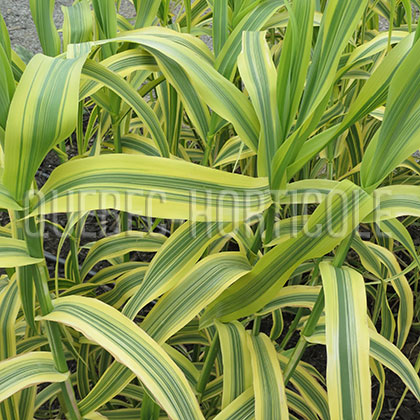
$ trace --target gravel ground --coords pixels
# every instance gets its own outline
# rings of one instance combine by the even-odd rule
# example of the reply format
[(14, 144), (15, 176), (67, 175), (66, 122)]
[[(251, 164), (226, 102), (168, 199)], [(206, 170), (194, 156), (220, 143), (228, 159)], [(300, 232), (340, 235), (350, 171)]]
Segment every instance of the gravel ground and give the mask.
[[(0, 0), (0, 11), (6, 23), (11, 39), (12, 48), (17, 49), (15, 48), (21, 46), (33, 53), (42, 52), (30, 10), (29, 4), (29, 0)], [(58, 29), (61, 29), (63, 21), (62, 6), (69, 6), (73, 4), (73, 0), (56, 0), (55, 4), (54, 17), (55, 23)], [(128, 0), (121, 0), (120, 14), (131, 20), (135, 15), (135, 10), (133, 4)], [(202, 36), (203, 41), (212, 49), (212, 41), (210, 37)], [(180, 6), (176, 7), (173, 6), (173, 11), (176, 15), (180, 10)]]
[[(34, 53), (41, 52), (41, 47), (38, 40), (35, 26), (33, 22), (29, 6), (29, 0), (0, 0), (0, 9), (9, 31), (13, 48), (20, 45)], [(61, 9), (62, 6), (69, 6), (73, 4), (73, 0), (56, 0), (54, 15), (56, 25), (59, 29), (62, 27), (63, 17)], [(127, 0), (122, 0), (120, 13), (128, 18), (132, 18), (135, 14), (134, 6)]]
[[(38, 39), (35, 26), (33, 22), (29, 6), (29, 0), (0, 0), (0, 11), (4, 18), (10, 34), (12, 47), (22, 46), (33, 53), (42, 52)], [(56, 0), (54, 18), (57, 28), (62, 28), (63, 17), (61, 9), (62, 6), (70, 6), (74, 0)], [(122, 0), (121, 4), (120, 13), (124, 16), (129, 19), (136, 15), (133, 4), (128, 0)], [(387, 30), (389, 24), (385, 19), (381, 19), (380, 26), (380, 30)], [(210, 37), (202, 37), (203, 41), (212, 49), (212, 43)], [(174, 10), (175, 14), (179, 11), (179, 7)]]

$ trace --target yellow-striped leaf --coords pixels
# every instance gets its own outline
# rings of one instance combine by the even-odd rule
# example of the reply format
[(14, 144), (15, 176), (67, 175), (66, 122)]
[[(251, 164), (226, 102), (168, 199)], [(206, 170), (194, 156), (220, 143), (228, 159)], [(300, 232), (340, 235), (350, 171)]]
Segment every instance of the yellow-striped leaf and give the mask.
[(7, 287), (0, 292), (0, 327), (1, 331), (0, 354), (0, 360), (3, 360), (13, 356), (16, 354), (16, 345), (15, 324), (17, 315), (20, 308), (20, 302), (17, 285), (16, 281), (12, 280)]
[[(369, 327), (370, 347), (369, 345), (370, 356), (395, 373), (406, 385), (418, 400), (420, 401), (420, 379), (415, 369), (405, 355), (392, 343), (373, 329)], [(310, 343), (325, 344), (326, 342), (325, 331), (325, 320), (321, 319), (319, 324), (317, 325), (315, 333), (309, 337), (305, 337)]]
[(162, 345), (163, 348), (182, 371), (190, 384), (194, 389), (196, 387), (198, 379), (200, 375), (199, 371), (196, 367), (193, 362), (192, 362), (185, 356), (173, 347), (167, 344)]
[(419, 402), (420, 400), (420, 379), (416, 371), (406, 357), (398, 348), (375, 331), (370, 328), (370, 352), (371, 356), (398, 375), (406, 385), (413, 393)]
[[(123, 309), (123, 313), (129, 318), (134, 319), (141, 308), (155, 298), (169, 290), (182, 281), (200, 257), (206, 248), (219, 234), (222, 226), (216, 223), (211, 224), (186, 222), (174, 232), (158, 252), (152, 261), (140, 288), (135, 293)], [(90, 393), (80, 404), (80, 409), (84, 414), (100, 407), (108, 401), (130, 382), (133, 376), (130, 370), (124, 366), (114, 363), (103, 375)], [(114, 270), (104, 269), (110, 272), (111, 277)], [(191, 337), (187, 337), (186, 341), (191, 343)], [(100, 280), (100, 272), (97, 277)], [(132, 275), (128, 272), (127, 276)]]
[[(387, 93), (392, 79), (395, 73), (412, 47), (413, 41), (413, 36), (407, 36), (394, 48), (385, 56), (371, 76), (364, 85), (356, 98), (353, 102), (336, 132), (336, 137), (358, 120), (376, 109), (385, 102)], [(356, 60), (359, 53), (363, 56), (363, 52), (370, 52), (370, 46), (366, 45), (364, 51), (354, 51), (348, 61)]]
[[(313, 367), (301, 361), (298, 364), (290, 379), (291, 382), (301, 395), (305, 401), (308, 408), (313, 412), (318, 414), (323, 420), (330, 420), (328, 398), (326, 391), (317, 379), (307, 367)], [(290, 358), (281, 353), (278, 353), (281, 369), (284, 370)]]
[(147, 267), (147, 266), (132, 270), (118, 278), (115, 282), (114, 288), (111, 290), (100, 295), (98, 298), (109, 305), (119, 308), (131, 297), (141, 288)]
[[(308, 215), (300, 215), (280, 220), (274, 224), (271, 234), (273, 238), (269, 243), (265, 244), (265, 246), (270, 247), (274, 246), (292, 237), (295, 237), (304, 227), (308, 219)], [(268, 231), (265, 231), (263, 236), (266, 237)]]
[[(379, 262), (384, 264), (390, 275), (390, 277), (395, 277), (391, 282), (392, 286), (396, 292), (400, 300), (400, 303), (398, 311), (398, 334), (397, 345), (400, 349), (404, 346), (412, 325), (414, 313), (414, 304), (413, 293), (406, 277), (401, 273), (401, 269), (395, 256), (392, 252), (385, 248), (367, 241), (366, 245), (377, 259)], [(376, 275), (381, 274), (377, 272)]]
[(117, 34), (117, 19), (115, 3), (113, 0), (92, 0), (92, 5), (95, 13), (96, 21), (99, 27), (99, 39), (114, 38)]
[(222, 410), (226, 408), (252, 385), (252, 374), (250, 353), (248, 347), (247, 334), (243, 325), (235, 321), (227, 324), (216, 322), (216, 327), (218, 332), (222, 354), (223, 366), (223, 379)]
[(32, 15), (37, 31), (42, 48), (45, 54), (54, 57), (60, 53), (61, 44), (59, 36), (53, 20), (53, 15), (55, 0), (30, 0), (29, 3)]
[(309, 69), (304, 92), (298, 114), (295, 131), (277, 152), (273, 159), (272, 178), (273, 188), (278, 188), (286, 183), (287, 168), (299, 154), (301, 147), (320, 121), (328, 103), (329, 94), (334, 84), (341, 55), (352, 33), (355, 29), (366, 6), (367, 0), (354, 1), (348, 0), (332, 0), (327, 3), (312, 56), (312, 63)]
[(9, 61), (11, 59), (12, 52), (10, 38), (7, 28), (6, 24), (3, 17), (0, 12), (0, 31), (1, 35), (0, 40), (0, 44), (3, 48)]
[[(4, 47), (0, 41), (0, 62), (2, 70), (0, 73), (0, 128), (4, 130), (6, 126), (6, 123), (9, 111), (10, 104), (14, 94), (15, 90), (15, 83), (11, 63), (6, 51)], [(0, 25), (2, 22), (3, 17), (0, 17)]]
[(226, 141), (220, 150), (213, 164), (214, 168), (215, 167), (237, 162), (242, 159), (256, 155), (255, 152), (249, 149), (242, 141), (238, 136), (235, 136)]
[(288, 286), (282, 288), (274, 299), (270, 301), (267, 305), (258, 312), (259, 315), (263, 315), (268, 314), (277, 309), (285, 307), (305, 307), (311, 309), (315, 303), (320, 290), (320, 286), (309, 286), (298, 285), (294, 286)]
[(213, 44), (216, 57), (217, 57), (224, 45), (227, 39), (229, 34), (228, 29), (228, 3), (224, 0), (214, 0), (213, 11)]
[[(293, 272), (303, 261), (322, 256), (329, 252), (358, 225), (363, 218), (372, 211), (372, 199), (363, 191), (347, 180), (337, 186), (325, 199), (310, 217), (303, 230), (296, 236), (276, 246), (259, 260), (251, 272), (236, 282), (207, 308), (201, 320), (201, 327), (208, 326), (215, 319), (219, 318), (223, 321), (228, 321), (257, 312), (271, 300), (274, 294), (278, 293)], [(292, 248), (294, 253), (289, 253)]]
[(284, 141), (296, 116), (304, 86), (310, 59), (315, 4), (314, 0), (294, 2), (291, 7), (286, 34), (283, 42), (282, 51), (277, 71), (277, 89), (278, 111), (280, 118), (282, 132), (280, 142)]
[(289, 420), (289, 415), (283, 377), (275, 348), (270, 339), (264, 334), (261, 333), (256, 336), (249, 334), (248, 339), (249, 347), (251, 355), (251, 361), (253, 374), (255, 403), (255, 419), (268, 419)]
[(135, 28), (141, 28), (146, 26), (150, 26), (153, 22), (155, 18), (162, 0), (135, 0), (136, 10), (137, 14), (137, 18), (135, 24)]
[(160, 346), (135, 324), (115, 309), (94, 299), (74, 296), (56, 299), (54, 303), (54, 310), (42, 319), (63, 323), (80, 331), (88, 338), (96, 342), (108, 351), (119, 361), (136, 374), (172, 419), (191, 420), (203, 419), (198, 403), (189, 385), (181, 371)]
[[(20, 307), (20, 302), (16, 280), (14, 280), (9, 282), (8, 286), (1, 290), (0, 295), (0, 329), (1, 333), (0, 338), (0, 361), (12, 357), (16, 355), (16, 343), (15, 326), (16, 320)], [(4, 416), (6, 418), (17, 418), (18, 408), (17, 400), (13, 396), (0, 403), (0, 416)]]
[[(371, 40), (360, 45), (351, 53), (345, 66), (339, 70), (341, 74), (343, 74), (356, 66), (358, 67), (368, 59), (385, 50), (388, 48), (389, 34), (385, 32), (381, 32)], [(395, 30), (397, 31), (392, 31), (390, 42), (391, 45), (398, 44), (406, 37), (411, 37), (407, 32)], [(390, 59), (385, 58), (378, 67), (384, 70), (383, 62)], [(387, 58), (391, 53), (389, 51)], [(375, 76), (378, 77), (380, 72)]]
[(169, 157), (169, 151), (168, 144), (157, 117), (151, 108), (147, 103), (131, 85), (119, 75), (115, 74), (100, 64), (92, 60), (87, 60), (83, 68), (83, 75), (97, 82), (99, 82), (113, 91), (131, 106), (142, 120), (154, 139), (158, 148), (162, 156)]
[(397, 219), (390, 219), (379, 222), (378, 225), (383, 232), (388, 236), (396, 240), (402, 244), (407, 250), (410, 254), (412, 258), (416, 261), (418, 267), (420, 268), (420, 263), (414, 243), (406, 227)]
[(278, 200), (279, 204), (304, 204), (321, 203), (325, 198), (338, 184), (338, 182), (333, 180), (319, 179), (312, 179), (308, 180), (303, 180), (287, 184), (286, 189), (282, 191)]
[(32, 385), (47, 382), (64, 382), (68, 377), (68, 373), (61, 373), (56, 370), (53, 359), (52, 354), (48, 352), (33, 352), (11, 358), (0, 362), (0, 401), (2, 401), (19, 391)]
[(204, 308), (240, 277), (250, 271), (249, 261), (240, 253), (226, 252), (212, 255), (200, 261), (182, 281), (159, 299), (157, 303), (143, 321), (141, 327), (158, 342), (164, 342), (194, 318)]
[(48, 152), (55, 144), (69, 136), (76, 126), (77, 115), (78, 89), (81, 70), (85, 57), (71, 59), (51, 58), (40, 55), (36, 55), (29, 63), (18, 85), (10, 107), (10, 112), (6, 127), (5, 148), (5, 167), (3, 175), (3, 183), (18, 202), (23, 199), (32, 182), (37, 169)]
[(420, 94), (418, 90), (411, 88), (420, 82), (420, 65), (418, 61), (418, 56), (420, 52), (420, 43), (415, 43), (393, 77), (389, 91), (384, 119), (380, 129), (369, 144), (367, 148), (362, 162), (361, 171), (362, 185), (368, 189), (373, 189), (396, 167), (418, 149), (418, 138), (420, 131)]
[(123, 255), (132, 251), (147, 252), (156, 252), (166, 240), (166, 238), (163, 234), (134, 231), (128, 231), (106, 237), (94, 243), (94, 244), (90, 249), (83, 263), (81, 270), (81, 277), (82, 279), (87, 275), (94, 265), (101, 261), (101, 260), (114, 258)]
[(261, 212), (272, 203), (266, 179), (253, 178), (241, 175), (231, 174), (182, 161), (146, 156), (113, 154), (71, 161), (61, 165), (53, 172), (33, 203), (33, 213), (43, 213), (77, 211), (112, 208), (152, 217), (180, 219), (215, 221), (239, 221)]
[(87, 281), (90, 283), (97, 284), (105, 284), (113, 281), (122, 275), (133, 270), (138, 269), (147, 265), (143, 262), (135, 261), (130, 261), (124, 263), (118, 264), (103, 268), (91, 278)]
[(251, 32), (247, 31), (243, 33), (243, 43), (242, 52), (238, 58), (238, 64), (241, 76), (252, 102), (261, 126), (259, 139), (257, 159), (258, 159), (258, 172), (259, 176), (271, 176), (271, 162), (275, 153), (280, 145), (280, 138), (279, 134), (281, 131), (279, 114), (278, 111), (276, 86), (277, 78), (276, 69), (272, 60), (270, 50), (265, 40), (266, 32)]
[(21, 206), (17, 203), (7, 189), (0, 183), (0, 208), (2, 208), (10, 210), (22, 210)]
[(230, 80), (232, 80), (236, 70), (237, 60), (242, 48), (242, 35), (244, 31), (259, 31), (269, 19), (280, 7), (284, 6), (284, 0), (267, 0), (260, 3), (250, 10), (235, 27), (216, 59), (215, 66), (220, 73)]
[(351, 419), (355, 418), (363, 420), (371, 418), (371, 386), (369, 364), (369, 332), (367, 318), (367, 310), (366, 295), (363, 277), (357, 272), (349, 268), (338, 268), (327, 262), (321, 262), (320, 269), (325, 295), (325, 314), (327, 357), (327, 384), (330, 414), (332, 419)]
[(354, 1), (348, 0), (334, 0), (328, 2), (321, 24), (320, 31), (314, 51), (312, 59), (312, 64), (309, 72), (304, 95), (302, 101), (298, 122), (299, 125), (312, 114), (318, 105), (323, 101), (325, 96), (329, 91), (334, 81), (337, 68), (340, 58), (342, 52), (356, 26), (367, 4), (367, 0)]
[(68, 44), (72, 44), (90, 41), (92, 40), (93, 26), (93, 18), (89, 3), (87, 0), (83, 0), (68, 7), (62, 6), (63, 18), (64, 18), (63, 27), (63, 50), (67, 49)]
[(44, 259), (34, 258), (29, 255), (25, 241), (11, 238), (0, 237), (0, 265), (4, 268), (24, 266), (40, 263)]
[(160, 153), (155, 144), (151, 139), (135, 134), (130, 133), (125, 135), (121, 137), (121, 141), (122, 151), (125, 154), (142, 154), (150, 156), (160, 156)]
[[(133, 72), (142, 70), (151, 72), (159, 70), (154, 57), (147, 52), (139, 48), (134, 48), (113, 55), (101, 61), (99, 64), (123, 77), (125, 77), (133, 73)], [(93, 95), (95, 93), (103, 86), (100, 80), (96, 77), (93, 79), (82, 76), (80, 87), (80, 99), (83, 99)], [(69, 49), (74, 47), (72, 44)]]
[(220, 412), (213, 420), (250, 420), (255, 418), (255, 402), (254, 391), (253, 387), (250, 387), (239, 396)]
[(80, 411), (84, 416), (101, 407), (118, 394), (132, 381), (135, 376), (131, 370), (124, 365), (116, 362), (110, 365), (104, 373), (98, 380), (87, 396), (80, 401), (78, 405)]
[(419, 193), (420, 189), (418, 185), (391, 185), (389, 186), (379, 188), (374, 191), (375, 211), (364, 220), (367, 222), (376, 222), (396, 218), (402, 216), (411, 216), (420, 217), (420, 197)]
[(215, 223), (200, 223), (186, 222), (174, 232), (158, 252), (152, 261), (147, 272), (141, 289), (133, 296), (124, 309), (124, 314), (130, 318), (133, 319), (142, 308), (153, 299), (161, 295), (181, 282), (190, 271), (201, 256), (205, 249), (209, 244), (220, 236), (221, 230), (225, 226)]
[(124, 39), (132, 39), (140, 43), (147, 50), (154, 55), (155, 53), (162, 54), (176, 62), (188, 75), (194, 87), (203, 100), (218, 114), (223, 118), (232, 123), (238, 134), (251, 149), (256, 150), (258, 142), (259, 123), (254, 110), (244, 94), (232, 83), (221, 75), (214, 67), (193, 49), (191, 47), (186, 36), (182, 44), (178, 43), (171, 35), (170, 30), (165, 38), (156, 36), (149, 28), (147, 32), (138, 32), (138, 37), (134, 30), (130, 36), (127, 34)]

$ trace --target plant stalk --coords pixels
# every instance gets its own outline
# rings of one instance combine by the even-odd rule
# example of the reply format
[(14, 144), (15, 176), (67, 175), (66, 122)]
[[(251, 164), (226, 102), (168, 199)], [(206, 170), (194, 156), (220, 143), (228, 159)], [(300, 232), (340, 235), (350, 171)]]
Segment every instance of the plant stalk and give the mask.
[(205, 149), (203, 158), (202, 163), (203, 166), (208, 166), (209, 164), (209, 160), (211, 152), (213, 147), (215, 135), (212, 135), (207, 137), (207, 141)]
[(204, 365), (202, 369), (200, 377), (197, 383), (197, 392), (199, 396), (200, 401), (204, 392), (210, 376), (212, 368), (218, 352), (219, 348), (219, 337), (217, 331), (214, 336), (205, 360)]
[[(50, 313), (54, 308), (48, 286), (48, 270), (45, 261), (37, 265), (36, 275), (34, 279), (36, 294), (40, 305), (41, 313), (44, 316)], [(46, 321), (46, 327), (47, 335), (56, 368), (59, 372), (64, 373), (69, 372), (62, 343), (59, 325), (56, 323)], [(44, 258), (40, 234), (34, 218), (32, 217), (20, 222), (23, 226), (24, 235), (29, 254), (35, 258)], [(73, 388), (69, 379), (60, 384), (63, 398), (71, 420), (81, 420), (82, 418), (77, 405)], [(24, 216), (20, 211), (17, 218), (20, 219)]]

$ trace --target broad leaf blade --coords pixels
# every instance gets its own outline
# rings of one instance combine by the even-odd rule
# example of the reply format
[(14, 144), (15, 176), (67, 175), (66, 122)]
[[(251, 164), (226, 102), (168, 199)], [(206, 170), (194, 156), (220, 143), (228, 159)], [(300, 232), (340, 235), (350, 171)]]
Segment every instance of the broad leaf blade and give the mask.
[(25, 241), (11, 238), (0, 237), (0, 263), (1, 267), (5, 268), (25, 266), (39, 263), (44, 260), (38, 258), (34, 258), (29, 255)]
[(255, 418), (255, 402), (254, 391), (253, 387), (250, 387), (239, 396), (220, 412), (213, 420), (251, 420)]
[(248, 346), (248, 341), (247, 334), (243, 325), (236, 321), (234, 322), (225, 324), (217, 322), (215, 324), (218, 332), (222, 354), (224, 371), (223, 372), (223, 383), (222, 410), (226, 408), (252, 385), (252, 379), (251, 358)]
[(96, 242), (90, 249), (83, 263), (81, 270), (81, 278), (83, 279), (89, 272), (95, 264), (102, 260), (114, 258), (128, 253), (132, 251), (147, 252), (156, 252), (166, 240), (166, 238), (163, 234), (134, 231), (127, 231), (115, 235), (111, 235)]
[(54, 310), (42, 319), (63, 323), (80, 331), (90, 339), (98, 343), (137, 375), (172, 419), (187, 420), (205, 419), (202, 415), (196, 399), (189, 385), (181, 371), (159, 345), (131, 321), (115, 309), (94, 299), (75, 296), (56, 299), (54, 303)]
[(33, 213), (43, 213), (92, 210), (97, 209), (113, 208), (151, 217), (213, 221), (239, 221), (261, 212), (272, 203), (266, 179), (227, 173), (189, 163), (184, 161), (137, 155), (126, 155), (114, 154), (87, 158), (68, 162), (55, 169), (33, 203)]
[(348, 268), (338, 268), (326, 262), (321, 262), (320, 268), (325, 294), (325, 312), (327, 355), (327, 384), (330, 412), (331, 418), (336, 420), (350, 418), (371, 419), (371, 401), (370, 390), (371, 386), (369, 364), (369, 332), (367, 318), (367, 312), (366, 295), (363, 277), (357, 272)]
[(63, 50), (67, 49), (68, 44), (72, 44), (90, 41), (92, 40), (93, 28), (93, 21), (92, 14), (88, 0), (83, 0), (68, 7), (62, 6), (62, 10), (64, 19), (63, 26)]
[(71, 59), (51, 58), (40, 55), (36, 55), (29, 63), (20, 81), (12, 101), (6, 128), (5, 143), (5, 167), (2, 182), (19, 203), (30, 187), (37, 169), (48, 152), (55, 144), (69, 136), (76, 126), (77, 115), (78, 89), (81, 70), (85, 57)]
[(248, 272), (251, 268), (246, 258), (241, 253), (225, 252), (209, 256), (198, 263), (185, 278), (185, 279), (161, 297), (142, 323), (141, 327), (158, 342), (164, 342), (183, 327), (236, 280)]
[(225, 0), (214, 0), (213, 13), (213, 44), (216, 57), (217, 57), (224, 45), (227, 39), (229, 34), (228, 29), (228, 2)]
[(255, 415), (257, 419), (268, 419), (289, 420), (289, 415), (283, 377), (275, 348), (270, 339), (264, 334), (261, 333), (256, 336), (250, 334), (248, 337), (249, 347), (251, 355), (252, 367), (254, 382), (255, 408)]
[(22, 355), (0, 362), (0, 402), (17, 392), (32, 385), (47, 382), (64, 382), (68, 377), (68, 373), (61, 373), (56, 370), (53, 359), (52, 354), (48, 352), (35, 352)]
[(265, 41), (266, 32), (243, 32), (243, 50), (238, 59), (238, 63), (241, 76), (252, 102), (261, 126), (258, 149), (258, 175), (271, 177), (271, 162), (275, 153), (280, 145), (280, 120), (278, 112), (276, 89), (277, 76), (275, 67), (271, 57), (271, 53), (267, 43)]
[(54, 57), (60, 53), (61, 44), (59, 36), (53, 20), (53, 15), (55, 0), (30, 0), (29, 2), (33, 19), (35, 24), (40, 42), (43, 50), (45, 54)]

